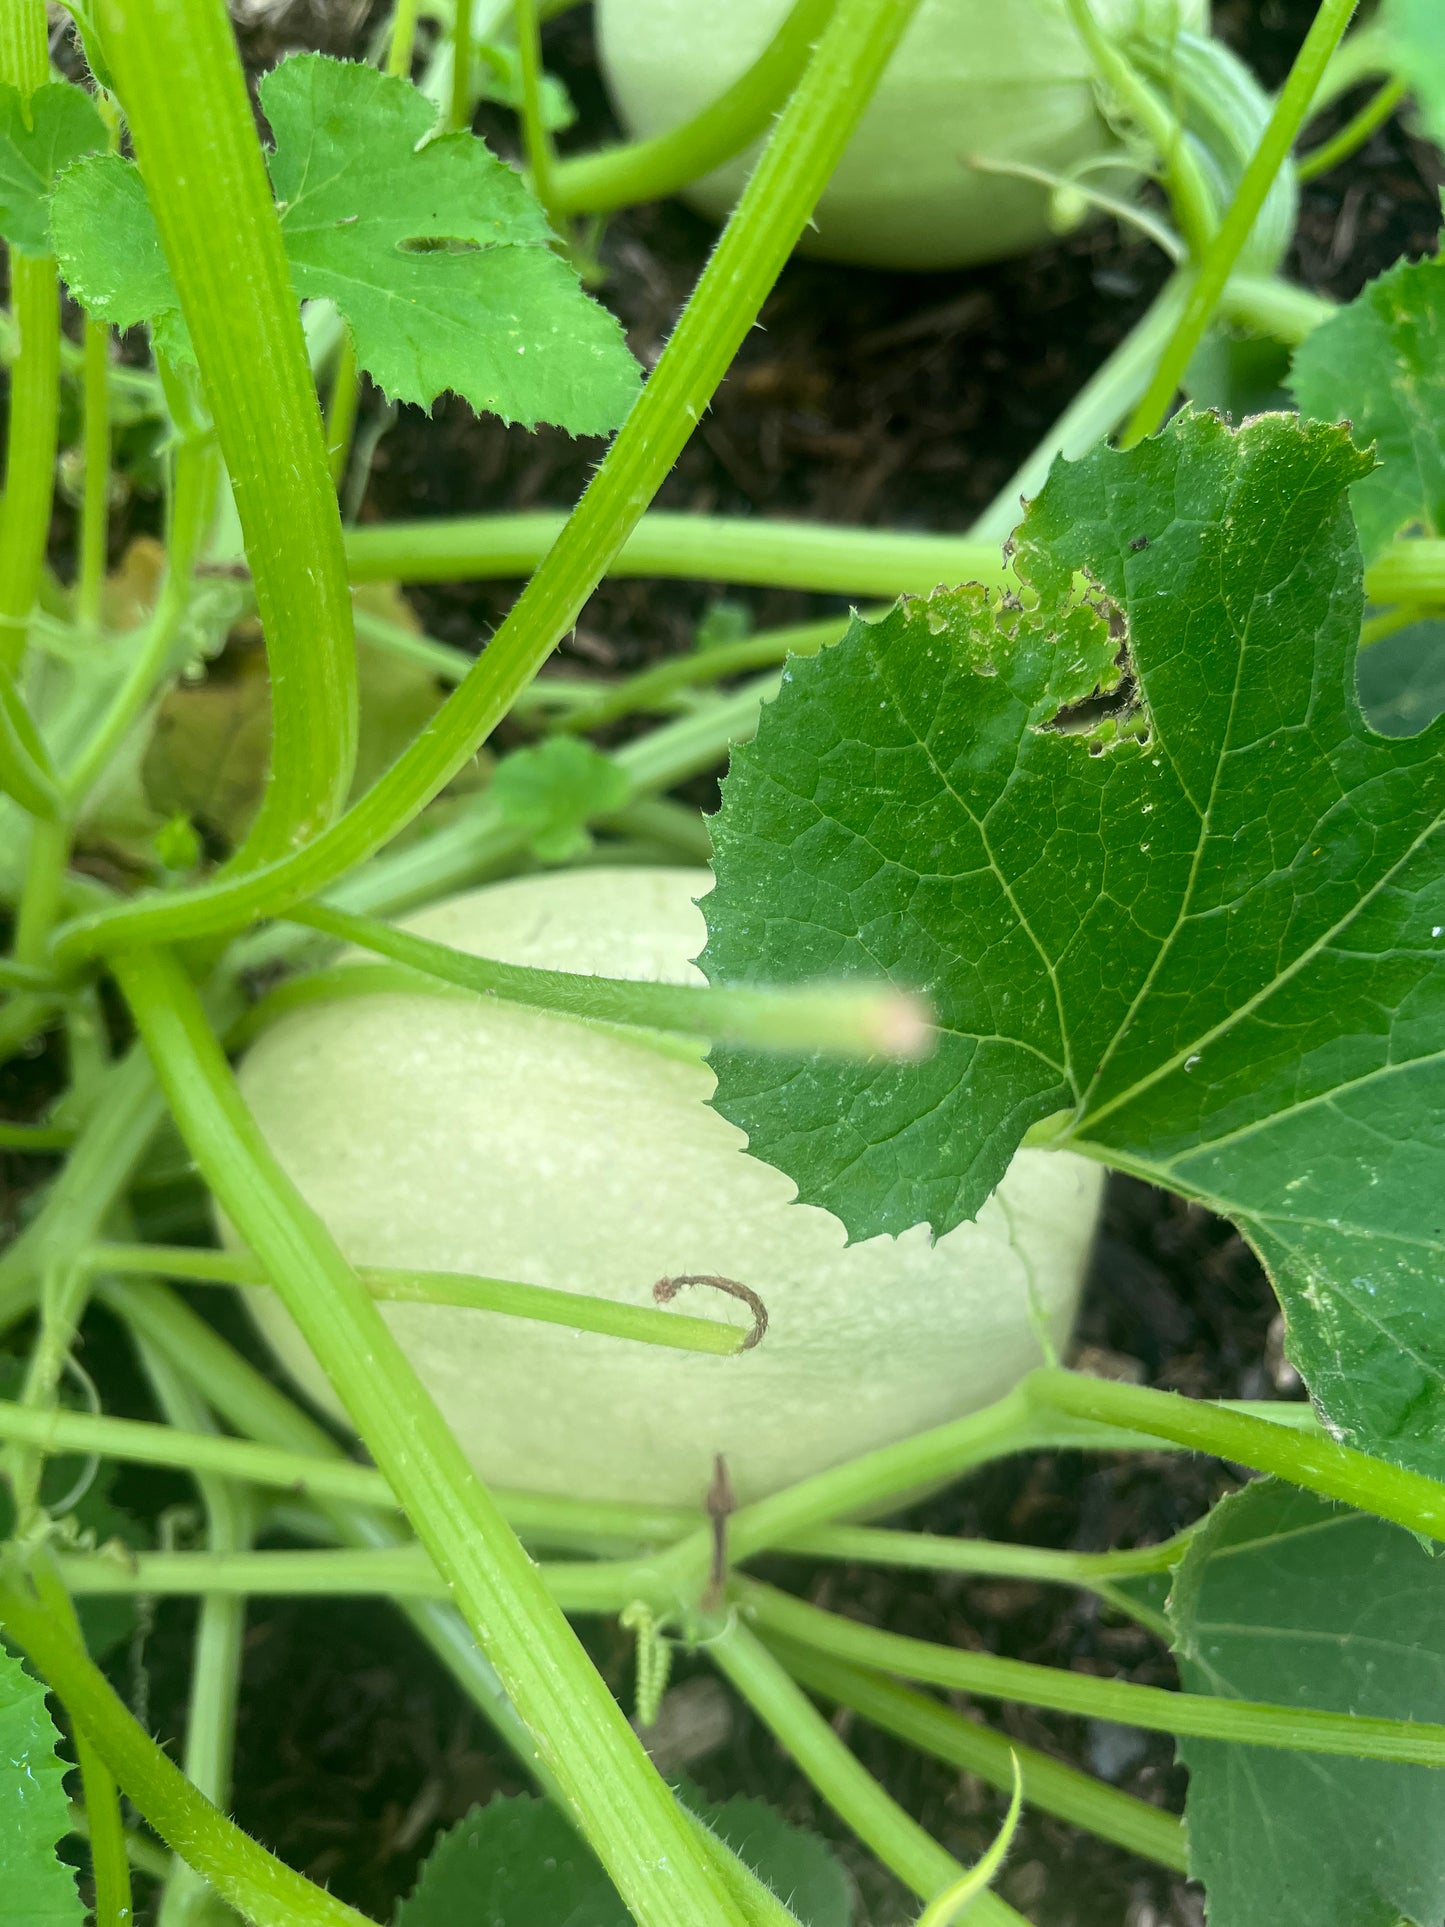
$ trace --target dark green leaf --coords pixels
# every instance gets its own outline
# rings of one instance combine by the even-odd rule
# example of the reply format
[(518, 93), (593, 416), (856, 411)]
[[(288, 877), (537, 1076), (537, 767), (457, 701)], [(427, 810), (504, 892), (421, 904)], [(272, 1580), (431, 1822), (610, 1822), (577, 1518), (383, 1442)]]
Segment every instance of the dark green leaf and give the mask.
[(736, 752), (714, 832), (718, 886), (705, 900), (712, 980), (785, 982), (827, 972), (890, 976), (927, 993), (944, 1025), (940, 1050), (921, 1066), (849, 1066), (716, 1052), (719, 1108), (858, 1239), (928, 1220), (940, 1234), (978, 1210), (1029, 1128), (1224, 1211), (1245, 1231), (1268, 1265), (1289, 1314), (1292, 1356), (1340, 1430), (1402, 1462), (1445, 1472), (1445, 807), (1445, 726), (1402, 741), (1373, 735), (1354, 693), (1362, 572), (1346, 494), (1365, 464), (1342, 430), (1263, 416), (1236, 432), (1194, 415), (1138, 448), (1057, 465), (1018, 538), (1019, 597), (964, 590), (910, 602), (809, 661), (794, 662), (751, 747)]
[[(1272, 1481), (1260, 1481), (1219, 1505), (1192, 1542), (1178, 1575), (1170, 1607), (1183, 1686), (1191, 1692), (1404, 1719), (1445, 1720), (1445, 1563), (1400, 1529)], [(1185, 1740), (1179, 1749), (1191, 1773), (1187, 1809), (1192, 1873), (1205, 1883), (1210, 1927), (1395, 1927), (1402, 1916), (1419, 1927), (1437, 1927), (1445, 1913), (1445, 1775), (1430, 1769)]]
[(631, 1927), (630, 1915), (587, 1845), (554, 1806), (538, 1798), (497, 1799), (474, 1811), (440, 1838), (422, 1867), (416, 1888), (397, 1910), (394, 1927)]
[(587, 824), (592, 817), (623, 807), (632, 791), (628, 777), (613, 760), (576, 737), (560, 736), (511, 754), (498, 765), (493, 781), (493, 795), (505, 821), (527, 829), (532, 850), (543, 862), (564, 863), (584, 854), (592, 843)]
[(105, 147), (107, 132), (91, 97), (81, 88), (65, 83), (49, 83), (36, 90), (26, 103), (15, 88), (0, 83), (0, 235), (17, 251), (41, 256), (51, 251), (47, 199), (61, 171), (80, 158)]
[[(394, 1927), (630, 1927), (631, 1918), (590, 1850), (556, 1809), (538, 1798), (499, 1799), (475, 1811), (439, 1840), (421, 1871), (415, 1890), (398, 1910)], [(789, 1904), (804, 1927), (849, 1927), (851, 1904), (846, 1877), (826, 1845), (814, 1835), (788, 1825), (762, 1802), (738, 1798), (716, 1808), (699, 1803), (691, 1789), (679, 1789), (679, 1797)]]
[(1354, 485), (1353, 504), (1365, 558), (1372, 562), (1396, 536), (1411, 530), (1437, 536), (1445, 531), (1445, 262), (1425, 261), (1398, 264), (1366, 287), (1359, 297), (1308, 336), (1295, 355), (1290, 383), (1302, 415), (1321, 421), (1348, 421), (1361, 448), (1372, 446), (1380, 467)]
[(76, 1889), (73, 1871), (58, 1860), (55, 1845), (71, 1830), (63, 1782), (67, 1767), (56, 1756), (57, 1733), (46, 1709), (44, 1689), (12, 1654), (0, 1647), (0, 1927), (79, 1927), (85, 1917)]

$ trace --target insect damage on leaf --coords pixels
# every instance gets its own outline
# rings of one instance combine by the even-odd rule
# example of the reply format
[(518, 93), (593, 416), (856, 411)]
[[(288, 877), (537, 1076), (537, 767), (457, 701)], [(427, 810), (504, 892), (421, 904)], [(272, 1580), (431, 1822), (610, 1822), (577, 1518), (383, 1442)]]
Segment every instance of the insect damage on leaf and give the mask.
[(47, 200), (61, 171), (80, 158), (106, 146), (106, 128), (91, 97), (79, 87), (64, 83), (48, 83), (35, 90), (25, 101), (13, 86), (0, 84), (0, 236), (18, 252), (42, 256), (51, 250)]
[[(309, 54), (287, 58), (261, 82), (260, 100), (276, 140), (269, 161), (293, 282), (300, 298), (332, 298), (350, 326), (359, 363), (390, 398), (426, 406), (451, 389), (476, 409), (532, 426), (547, 420), (577, 434), (604, 434), (617, 427), (637, 393), (640, 375), (613, 316), (583, 293), (576, 272), (555, 252), (545, 218), (518, 174), (469, 133), (434, 134), (434, 109), (411, 84), (365, 65)], [(51, 206), (56, 247), (67, 282), (87, 310), (122, 327), (150, 319), (167, 351), (183, 348), (177, 299), (138, 170), (118, 157), (99, 156), (66, 171)]]
[[(900, 608), (790, 672), (752, 747), (736, 755), (714, 830), (718, 886), (705, 901), (711, 979), (782, 981), (822, 972), (885, 974), (928, 995), (942, 1022), (941, 1048), (928, 1064), (883, 1069), (715, 1052), (719, 1108), (857, 1239), (927, 1220), (939, 1234), (977, 1211), (1031, 1124), (1067, 1112), (1060, 1141), (1213, 1206), (1240, 1224), (1270, 1269), (1290, 1320), (1291, 1354), (1336, 1427), (1359, 1442), (1421, 1469), (1445, 1471), (1445, 954), (1445, 724), (1405, 741), (1376, 737), (1361, 719), (1353, 678), (1362, 575), (1347, 493), (1370, 466), (1341, 429), (1261, 416), (1235, 433), (1211, 416), (1187, 416), (1141, 447), (1057, 465), (1019, 535), (1017, 610), (969, 590)], [(1039, 727), (1119, 674), (1107, 626), (1077, 593), (1086, 577), (1123, 616), (1147, 727), (1110, 742)]]

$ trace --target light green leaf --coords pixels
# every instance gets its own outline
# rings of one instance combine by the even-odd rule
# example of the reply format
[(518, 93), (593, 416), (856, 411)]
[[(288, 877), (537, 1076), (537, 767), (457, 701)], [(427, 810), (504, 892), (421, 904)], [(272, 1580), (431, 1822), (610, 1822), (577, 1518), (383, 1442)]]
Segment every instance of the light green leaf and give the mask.
[(1389, 35), (1395, 55), (1396, 70), (1412, 89), (1426, 130), (1439, 142), (1445, 142), (1445, 13), (1436, 0), (1386, 0), (1379, 18)]
[(178, 298), (138, 169), (133, 163), (109, 154), (92, 156), (65, 171), (51, 200), (51, 231), (61, 273), (73, 297), (91, 315), (121, 329), (151, 322), (158, 348), (173, 358), (194, 361), (194, 353), (180, 315)]
[(0, 1647), (0, 1927), (79, 1927), (84, 1918), (72, 1870), (57, 1859), (56, 1844), (71, 1831), (63, 1782), (67, 1767), (54, 1752), (58, 1736), (45, 1706), (45, 1690), (12, 1654)]
[[(472, 1813), (440, 1839), (423, 1867), (415, 1890), (398, 1910), (394, 1927), (631, 1927), (631, 1918), (595, 1857), (554, 1806), (535, 1798), (498, 1799)], [(762, 1802), (738, 1798), (716, 1808), (699, 1803), (691, 1789), (679, 1789), (679, 1797), (786, 1902), (804, 1927), (850, 1927), (851, 1903), (846, 1877), (826, 1845), (815, 1836), (786, 1823)]]
[[(473, 90), (477, 99), (495, 102), (520, 112), (523, 100), (520, 51), (515, 44), (486, 42), (476, 45), (472, 72)], [(545, 73), (540, 77), (539, 104), (542, 125), (549, 132), (562, 132), (576, 123), (577, 111), (565, 84), (554, 75)]]
[(562, 863), (574, 860), (592, 846), (587, 824), (592, 817), (623, 807), (631, 795), (631, 781), (614, 760), (576, 737), (559, 736), (509, 755), (498, 766), (492, 783), (492, 793), (505, 821), (526, 829), (533, 852), (544, 862)]
[(638, 374), (613, 317), (582, 293), (576, 273), (554, 252), (545, 218), (518, 175), (467, 132), (432, 138), (434, 109), (412, 85), (364, 65), (303, 54), (286, 60), (261, 82), (260, 98), (277, 140), (271, 170), (297, 293), (332, 298), (353, 330), (358, 360), (390, 398), (426, 405), (450, 387), (477, 409), (528, 424), (552, 421), (577, 433), (604, 433), (616, 427), (637, 392)]
[(1313, 332), (1296, 351), (1290, 383), (1302, 415), (1318, 421), (1349, 421), (1357, 445), (1372, 449), (1380, 466), (1354, 486), (1352, 500), (1366, 562), (1373, 561), (1398, 535), (1414, 531), (1434, 536), (1445, 532), (1445, 262), (1398, 263), (1366, 288), (1359, 297)]
[[(1177, 1576), (1170, 1607), (1183, 1686), (1189, 1692), (1404, 1719), (1445, 1719), (1445, 1564), (1399, 1528), (1266, 1479), (1223, 1501), (1193, 1540)], [(1445, 1913), (1445, 1775), (1429, 1769), (1186, 1740), (1179, 1747), (1190, 1774), (1187, 1808), (1191, 1873), (1205, 1883), (1210, 1927), (1394, 1927), (1402, 1917), (1420, 1927), (1437, 1927)]]
[(0, 83), (0, 235), (19, 253), (46, 255), (51, 247), (47, 200), (61, 171), (83, 156), (105, 147), (107, 132), (90, 95), (75, 85), (51, 82), (38, 89), (24, 102), (16, 88)]
[[(284, 61), (261, 82), (260, 97), (277, 142), (269, 163), (297, 296), (332, 298), (352, 329), (359, 363), (390, 398), (428, 406), (450, 388), (476, 409), (525, 423), (552, 422), (575, 434), (605, 434), (616, 428), (635, 397), (641, 376), (613, 316), (583, 293), (576, 272), (555, 252), (544, 216), (518, 175), (469, 133), (432, 138), (434, 109), (412, 84), (362, 64), (300, 54)], [(67, 171), (53, 200), (52, 221), (63, 274), (82, 306), (121, 327), (150, 319), (165, 350), (186, 348), (176, 295), (138, 171), (131, 163), (106, 157)]]
[(1233, 433), (1212, 417), (1184, 416), (1151, 443), (1058, 465), (1019, 532), (1016, 597), (969, 589), (910, 602), (813, 659), (794, 662), (751, 747), (735, 752), (714, 834), (718, 887), (705, 899), (710, 979), (782, 983), (820, 974), (885, 975), (928, 996), (944, 1027), (940, 1049), (920, 1066), (851, 1066), (716, 1051), (719, 1108), (858, 1239), (928, 1221), (940, 1235), (979, 1209), (1026, 1133), (1077, 1149), (1221, 1210), (1239, 1225), (1267, 1264), (1288, 1313), (1292, 1357), (1342, 1433), (1401, 1462), (1445, 1474), (1445, 723), (1403, 741), (1372, 734), (1354, 692), (1362, 571), (1346, 495), (1365, 465), (1342, 430), (1262, 416)]

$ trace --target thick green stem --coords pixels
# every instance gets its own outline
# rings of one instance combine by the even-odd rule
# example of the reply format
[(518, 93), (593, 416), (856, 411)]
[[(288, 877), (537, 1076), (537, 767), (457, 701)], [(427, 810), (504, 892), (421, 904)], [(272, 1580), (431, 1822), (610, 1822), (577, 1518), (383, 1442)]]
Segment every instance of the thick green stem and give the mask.
[[(236, 1720), (246, 1616), (245, 1595), (208, 1593), (201, 1601), (194, 1646), (183, 1765), (187, 1780), (222, 1811), (229, 1807), (233, 1772)], [(252, 1509), (245, 1488), (200, 1472), (195, 1478), (205, 1508), (207, 1544), (213, 1557), (243, 1554), (251, 1539)], [(180, 1372), (163, 1353), (141, 1343), (141, 1360), (169, 1424), (194, 1432), (215, 1432), (214, 1419)], [(209, 1907), (210, 1882), (179, 1858), (170, 1869), (161, 1898), (158, 1927), (204, 1927)]]
[(1380, 1718), (1190, 1694), (1090, 1676), (983, 1653), (961, 1651), (865, 1626), (819, 1609), (753, 1580), (738, 1580), (733, 1588), (744, 1616), (764, 1629), (864, 1668), (944, 1688), (1173, 1734), (1269, 1748), (1445, 1767), (1445, 1725)]
[(803, 70), (814, 43), (831, 14), (837, 0), (797, 0), (771, 40), (748, 69), (695, 117), (653, 138), (554, 163), (553, 192), (556, 207), (563, 214), (601, 214), (670, 195), (730, 160), (764, 133), (773, 115), (781, 108)]
[[(1064, 1442), (1077, 1442), (1081, 1428), (1062, 1422), (1062, 1427), (1031, 1411), (1019, 1391), (990, 1407), (822, 1473), (732, 1513), (728, 1525), (728, 1551), (731, 1562), (742, 1562), (761, 1551), (791, 1541), (799, 1534), (837, 1517), (879, 1509), (1000, 1457)], [(692, 1598), (707, 1579), (713, 1555), (711, 1534), (703, 1529), (657, 1560), (659, 1586), (674, 1585), (680, 1597)], [(1137, 1443), (1137, 1434), (1112, 1433), (1111, 1443)]]
[(141, 647), (106, 711), (65, 775), (65, 790), (72, 809), (78, 809), (94, 784), (105, 774), (122, 743), (141, 716), (171, 662), (190, 601), (193, 578), (211, 516), (218, 477), (214, 443), (208, 434), (182, 436), (175, 451), (170, 481), (165, 577)]
[(564, 213), (557, 200), (554, 179), (555, 155), (542, 104), (543, 71), (540, 41), (540, 20), (537, 0), (513, 0), (514, 22), (519, 56), (520, 114), (528, 175), (534, 193), (555, 232), (565, 234)]
[(1408, 92), (1405, 82), (1393, 79), (1385, 82), (1355, 114), (1332, 136), (1298, 160), (1296, 167), (1297, 179), (1302, 183), (1321, 177), (1355, 153), (1392, 114)]
[(0, 1401), (0, 1439), (17, 1441), (48, 1453), (75, 1452), (241, 1480), (268, 1488), (386, 1508), (397, 1504), (383, 1473), (346, 1459), (306, 1458), (291, 1452), (214, 1435), (184, 1433), (171, 1426), (90, 1413), (35, 1409), (9, 1401)]
[(108, 926), (74, 925), (66, 953), (75, 959), (120, 943), (177, 940), (237, 927), (319, 893), (401, 830), (469, 760), (569, 628), (662, 482), (730, 364), (797, 240), (913, 10), (916, 0), (842, 0), (645, 388), (574, 514), (473, 670), (425, 732), (338, 824), (295, 853), (248, 877), (235, 877), (117, 911)]
[(20, 351), (11, 367), (3, 512), (0, 516), (0, 665), (13, 675), (22, 660), (31, 613), (38, 597), (50, 524), (57, 443), (60, 331), (59, 298), (55, 261), (47, 257), (28, 257), (12, 251), (10, 265), (12, 314), (20, 336)]
[[(774, 1656), (745, 1626), (735, 1623), (707, 1643), (709, 1655), (832, 1808), (892, 1872), (922, 1898), (929, 1899), (953, 1885), (967, 1870), (918, 1825), (864, 1769)], [(1018, 1914), (994, 1895), (982, 1894), (968, 1911), (974, 1927), (1027, 1927)]]
[[(60, 339), (59, 295), (55, 264), (51, 258), (25, 256), (12, 249), (9, 263), (13, 323), (20, 343), (11, 365), (3, 502), (0, 506), (0, 785), (37, 818), (54, 818), (59, 810), (50, 758), (27, 711), (16, 681), (24, 656), (29, 626), (41, 585), (51, 514), (57, 443)], [(38, 0), (5, 0), (0, 7), (0, 78), (26, 97), (49, 76), (45, 10)]]
[(397, 0), (390, 25), (385, 71), (397, 77), (410, 79), (419, 11), (419, 0)]
[[(335, 1441), (166, 1287), (150, 1281), (117, 1280), (101, 1287), (101, 1294), (133, 1332), (166, 1355), (228, 1423), (257, 1442), (332, 1458), (341, 1456)], [(550, 1794), (555, 1792), (495, 1673), (452, 1603), (440, 1599), (406, 1598), (398, 1602), (405, 1616), (527, 1769)], [(347, 1504), (326, 1507), (329, 1524), (345, 1544), (372, 1549), (393, 1549), (404, 1543), (404, 1527), (384, 1513)], [(675, 1523), (641, 1519), (645, 1529), (640, 1535), (622, 1534), (623, 1544), (670, 1535)]]
[(642, 1927), (741, 1919), (624, 1717), (386, 1325), (325, 1227), (274, 1158), (244, 1104), (188, 979), (173, 961), (156, 953), (129, 952), (116, 959), (116, 973), (185, 1139), (223, 1209), (261, 1260), (421, 1540), (447, 1578), (459, 1607), (494, 1666), (573, 1812)]
[[(138, 1334), (170, 1356), (217, 1412), (246, 1438), (283, 1455), (292, 1477), (308, 1480), (318, 1460), (358, 1471), (332, 1437), (168, 1289), (152, 1282), (115, 1279), (101, 1282), (96, 1293)], [(669, 1542), (697, 1522), (697, 1514), (674, 1508), (576, 1501), (542, 1495), (503, 1493), (498, 1499), (511, 1523), (532, 1542), (608, 1550)], [(238, 1441), (212, 1442), (215, 1469), (230, 1476), (246, 1476), (223, 1452)], [(388, 1489), (368, 1485), (365, 1502), (391, 1510), (396, 1504)], [(325, 1508), (337, 1519), (337, 1506), (356, 1503), (351, 1492)], [(369, 1534), (350, 1543), (369, 1545), (388, 1543)], [(148, 1427), (147, 1435), (163, 1442), (166, 1428)]]
[[(71, 1264), (47, 1272), (41, 1292), (39, 1333), (27, 1359), (20, 1406), (38, 1417), (47, 1416), (56, 1404), (56, 1395), (88, 1295), (88, 1280), (83, 1270)], [(22, 1532), (31, 1528), (38, 1505), (44, 1465), (44, 1448), (19, 1443), (5, 1455), (13, 1494), (17, 1524)]]
[(473, 59), (472, 0), (454, 0), (451, 34), (452, 48), (452, 66), (447, 124), (450, 131), (464, 131), (470, 127), (472, 111), (471, 80)]
[(1182, 1875), (1188, 1871), (1186, 1828), (1181, 1821), (1142, 1800), (1122, 1792), (953, 1710), (935, 1699), (791, 1641), (779, 1640), (774, 1649), (787, 1670), (803, 1685), (848, 1708), (912, 1746), (1008, 1791), (1012, 1785), (1014, 1758), (1021, 1766), (1027, 1803)]
[(96, 13), (197, 360), (239, 514), (267, 647), (273, 710), (271, 774), (261, 812), (233, 866), (242, 870), (281, 856), (327, 825), (344, 806), (355, 763), (357, 715), (354, 645), (335, 491), (331, 485), (319, 411), (278, 219), (224, 0), (99, 0)]
[(32, 827), (25, 879), (18, 909), (14, 943), (16, 961), (38, 967), (45, 960), (52, 931), (61, 907), (71, 847), (70, 823), (59, 817), (37, 820)]
[(339, 490), (344, 480), (349, 460), (359, 404), (360, 378), (353, 339), (348, 328), (344, 328), (333, 372), (325, 425), (329, 471), (333, 485)]
[(1342, 1445), (1322, 1433), (1302, 1434), (1210, 1402), (1062, 1371), (1040, 1369), (1023, 1382), (1023, 1396), (1035, 1410), (1108, 1426), (1121, 1426), (1261, 1471), (1445, 1542), (1445, 1484)]
[(1322, 0), (1257, 147), (1245, 169), (1231, 205), (1201, 257), (1184, 309), (1150, 383), (1131, 419), (1122, 444), (1129, 447), (1157, 430), (1164, 420), (1189, 364), (1220, 304), (1228, 279), (1269, 193), (1310, 110), (1325, 72), (1359, 0)]
[(818, 1527), (792, 1535), (782, 1549), (818, 1558), (915, 1570), (998, 1576), (1093, 1589), (1123, 1577), (1171, 1571), (1183, 1556), (1193, 1529), (1153, 1546), (1117, 1552), (1088, 1553), (845, 1524)]
[(1177, 120), (1094, 17), (1090, 0), (1066, 0), (1069, 15), (1097, 70), (1129, 117), (1134, 120), (1158, 153), (1174, 215), (1192, 254), (1197, 258), (1206, 250), (1213, 232), (1215, 212), (1209, 186), (1198, 157)]
[[(134, 1919), (127, 1840), (115, 1779), (84, 1727), (77, 1726), (74, 1736), (75, 1753), (81, 1776), (94, 1892), (93, 1927), (130, 1927)], [(84, 1649), (83, 1635), (71, 1601), (47, 1556), (39, 1556), (31, 1571), (38, 1596), (56, 1625), (79, 1651)]]
[[(827, 524), (652, 511), (640, 519), (609, 565), (609, 574), (621, 577), (659, 576), (891, 597), (902, 591), (927, 592), (940, 582), (1004, 579), (998, 540), (841, 528)], [(525, 576), (547, 557), (567, 523), (564, 514), (529, 510), (513, 515), (374, 524), (346, 531), (347, 564), (352, 581), (444, 582)]]
[(1409, 604), (1424, 608), (1437, 608), (1445, 604), (1445, 540), (1437, 537), (1402, 541), (1394, 544), (1369, 565), (1366, 572), (1366, 592), (1371, 602), (1385, 604)]
[(130, 1714), (97, 1667), (70, 1637), (61, 1621), (18, 1576), (0, 1583), (0, 1623), (31, 1659), (117, 1781), (157, 1833), (256, 1927), (372, 1927), (361, 1915), (287, 1867), (239, 1829), (198, 1792)]
[(79, 1135), (67, 1163), (46, 1194), (39, 1210), (0, 1260), (0, 1331), (35, 1304), (37, 1278), (49, 1267), (62, 1267), (93, 1239), (129, 1181), (164, 1113), (164, 1105), (144, 1050), (137, 1044), (107, 1075), (104, 1089)]
[(75, 611), (77, 623), (94, 633), (100, 631), (107, 561), (111, 476), (111, 440), (109, 374), (111, 331), (109, 324), (87, 316), (84, 324), (83, 401), (83, 483), (79, 564), (75, 595)]

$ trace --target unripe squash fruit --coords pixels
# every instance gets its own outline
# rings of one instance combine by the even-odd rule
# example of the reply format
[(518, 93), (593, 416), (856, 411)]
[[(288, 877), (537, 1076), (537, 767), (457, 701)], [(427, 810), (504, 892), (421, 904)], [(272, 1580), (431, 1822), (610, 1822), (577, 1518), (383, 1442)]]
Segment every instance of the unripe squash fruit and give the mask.
[[(1050, 190), (1036, 182), (973, 169), (970, 158), (1019, 163), (1061, 176), (1083, 163), (1124, 159), (1120, 143), (1099, 111), (1091, 62), (1072, 24), (1066, 0), (922, 0), (821, 200), (800, 249), (828, 260), (899, 269), (947, 269), (1027, 252), (1051, 239)], [(697, 115), (748, 69), (786, 17), (793, 0), (596, 0), (599, 61), (619, 118), (631, 138), (650, 139)], [(1091, 0), (1102, 29), (1168, 37), (1175, 26), (1207, 32), (1208, 0)], [(687, 187), (685, 199), (719, 221), (733, 206), (757, 157), (756, 146)], [(1127, 165), (1088, 174), (1089, 183), (1119, 194), (1129, 186)]]
[[(926, 1228), (850, 1246), (830, 1213), (795, 1202), (792, 1181), (744, 1152), (742, 1134), (707, 1105), (711, 1071), (620, 1032), (512, 1004), (423, 994), (376, 994), (307, 1007), (282, 1019), (253, 1045), (241, 1068), (242, 1090), (271, 1146), (354, 1263), (474, 1273), (650, 1304), (654, 1281), (683, 1274), (719, 1274), (746, 1284), (765, 1301), (770, 1327), (758, 1348), (727, 1358), (672, 1351), (466, 1309), (392, 1302), (383, 1312), (483, 1477), (497, 1485), (586, 1498), (698, 1505), (720, 1452), (744, 1501), (994, 1400), (1041, 1358), (1040, 1321), (1063, 1343), (1091, 1242), (1102, 1172), (1072, 1154), (1022, 1151), (979, 1218), (931, 1244)], [(429, 907), (405, 927), (463, 950), (505, 961), (642, 979), (698, 982), (707, 871), (587, 868), (504, 881)], [(341, 1410), (299, 1333), (269, 1290), (248, 1294), (261, 1327), (298, 1384), (336, 1417)], [(678, 1308), (747, 1325), (744, 1306), (718, 1292), (692, 1288)]]

